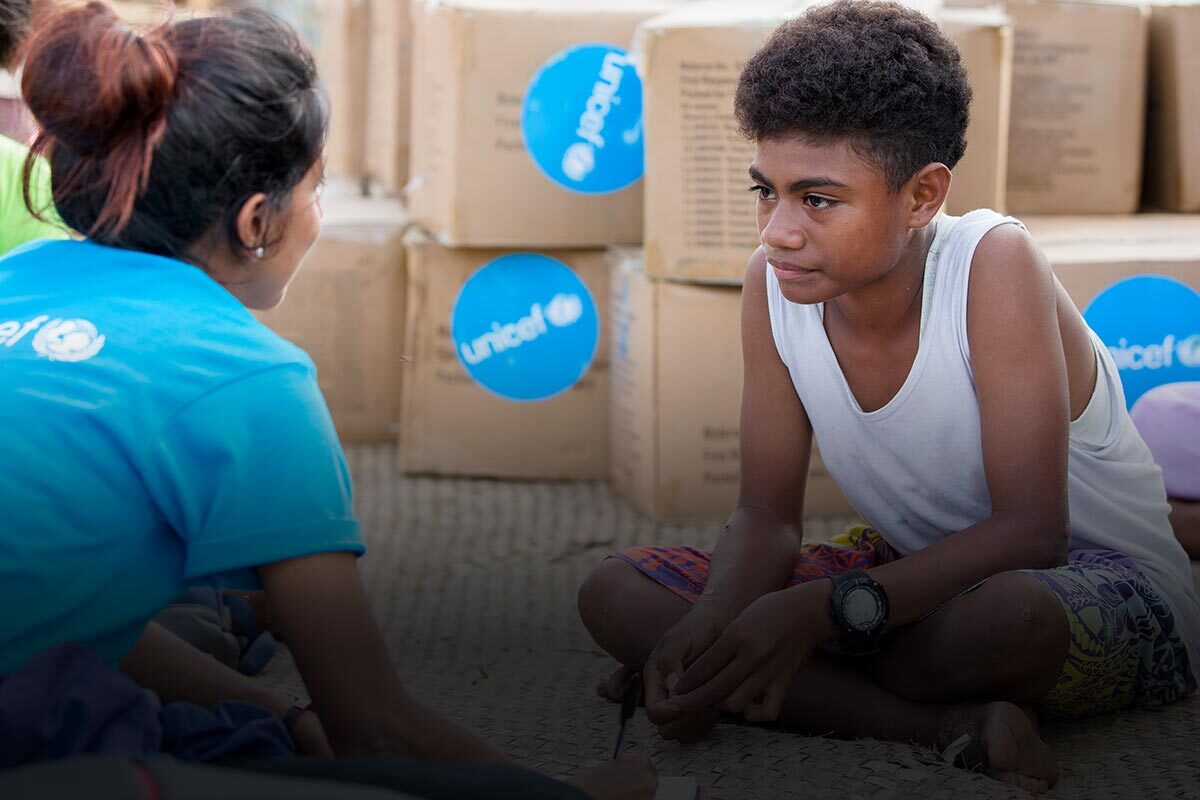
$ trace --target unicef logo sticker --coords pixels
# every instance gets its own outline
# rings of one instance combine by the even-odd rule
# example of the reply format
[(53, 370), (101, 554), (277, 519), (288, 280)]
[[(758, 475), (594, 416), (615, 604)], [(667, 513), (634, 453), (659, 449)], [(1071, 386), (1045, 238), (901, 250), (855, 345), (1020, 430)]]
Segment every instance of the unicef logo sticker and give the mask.
[(53, 361), (76, 362), (87, 360), (98, 354), (105, 344), (105, 337), (99, 334), (94, 324), (85, 319), (66, 319), (56, 318), (45, 323), (37, 332), (32, 341), (32, 348), (40, 356), (45, 357)]
[(629, 55), (622, 49), (604, 44), (586, 44), (564, 49), (548, 60), (533, 77), (522, 103), (521, 126), (526, 148), (538, 168), (555, 183), (582, 194), (604, 194), (624, 189), (641, 178), (644, 168), (642, 133), (642, 84)]
[(1106, 289), (1084, 310), (1085, 319), (1108, 348), (1119, 370), (1129, 408), (1147, 391), (1165, 383), (1200, 380), (1200, 294), (1179, 281), (1161, 276), (1146, 275), (1127, 278)]
[(589, 369), (599, 343), (599, 319), (591, 293), (575, 272), (559, 261), (541, 254), (519, 253), (502, 256), (483, 266), (468, 279), (456, 299), (451, 318), (451, 333), (457, 357), (471, 377), (485, 389), (508, 400), (530, 402), (548, 399), (574, 386)]

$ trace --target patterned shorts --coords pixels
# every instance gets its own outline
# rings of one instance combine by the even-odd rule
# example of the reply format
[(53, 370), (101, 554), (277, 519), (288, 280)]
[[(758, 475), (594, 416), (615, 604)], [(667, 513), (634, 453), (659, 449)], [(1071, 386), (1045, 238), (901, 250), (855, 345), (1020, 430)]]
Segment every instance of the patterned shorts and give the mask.
[[(1025, 570), (1055, 593), (1065, 611), (1070, 631), (1068, 653), (1056, 685), (1041, 703), (1041, 710), (1051, 717), (1076, 718), (1127, 708), (1168, 704), (1196, 689), (1186, 649), (1178, 635), (1171, 610), (1128, 556), (1105, 550), (1072, 550), (1066, 565), (1048, 570)], [(795, 585), (852, 569), (865, 570), (901, 558), (874, 529), (856, 525), (829, 543), (805, 544), (788, 585)], [(635, 547), (613, 554), (688, 602), (697, 602), (708, 578), (710, 552), (685, 546)], [(982, 582), (961, 593), (974, 591)]]

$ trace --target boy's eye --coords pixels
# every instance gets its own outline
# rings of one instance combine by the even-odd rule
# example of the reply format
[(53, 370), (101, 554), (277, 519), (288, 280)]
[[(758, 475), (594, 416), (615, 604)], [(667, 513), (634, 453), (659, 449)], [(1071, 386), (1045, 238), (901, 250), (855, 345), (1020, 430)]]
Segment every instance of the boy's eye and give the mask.
[(771, 189), (762, 185), (757, 184), (750, 186), (748, 191), (757, 192), (760, 200), (769, 200), (773, 198), (773, 193)]
[(814, 209), (826, 209), (832, 207), (837, 202), (828, 198), (816, 195), (805, 195), (804, 202)]

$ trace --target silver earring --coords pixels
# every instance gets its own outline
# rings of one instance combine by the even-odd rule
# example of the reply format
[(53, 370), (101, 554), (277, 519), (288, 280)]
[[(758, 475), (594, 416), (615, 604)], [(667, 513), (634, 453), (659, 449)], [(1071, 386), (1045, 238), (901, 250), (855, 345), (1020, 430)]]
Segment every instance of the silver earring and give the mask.
[(262, 259), (265, 254), (265, 248), (262, 246), (260, 246), (255, 249), (254, 254), (257, 259)]

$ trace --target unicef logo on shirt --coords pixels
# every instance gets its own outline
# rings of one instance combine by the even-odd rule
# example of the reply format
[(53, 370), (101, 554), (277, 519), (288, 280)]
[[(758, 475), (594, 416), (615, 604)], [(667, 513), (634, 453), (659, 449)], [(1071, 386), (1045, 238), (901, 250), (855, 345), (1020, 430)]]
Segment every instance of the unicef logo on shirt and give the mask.
[(640, 179), (644, 169), (642, 133), (642, 87), (631, 57), (621, 48), (603, 44), (585, 44), (565, 49), (548, 60), (533, 77), (524, 98), (520, 123), (526, 147), (536, 165), (551, 180), (567, 189), (586, 194), (605, 194), (623, 189)]
[(592, 295), (574, 271), (559, 261), (541, 254), (520, 253), (502, 256), (483, 266), (468, 279), (457, 297), (451, 316), (451, 334), (458, 359), (474, 380), (490, 392), (506, 399), (524, 402), (545, 400), (572, 387), (589, 370), (599, 342), (599, 319)]
[(56, 318), (45, 323), (37, 332), (32, 341), (32, 348), (38, 355), (54, 361), (75, 362), (87, 360), (98, 354), (105, 344), (105, 338), (90, 321), (82, 319), (66, 319)]
[(1200, 380), (1200, 295), (1185, 284), (1167, 277), (1147, 275), (1125, 279), (1106, 289), (1085, 310), (1084, 317), (1108, 348), (1120, 372), (1128, 407), (1152, 388), (1166, 383)]

